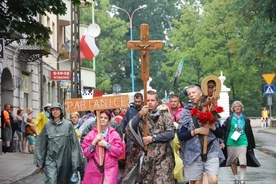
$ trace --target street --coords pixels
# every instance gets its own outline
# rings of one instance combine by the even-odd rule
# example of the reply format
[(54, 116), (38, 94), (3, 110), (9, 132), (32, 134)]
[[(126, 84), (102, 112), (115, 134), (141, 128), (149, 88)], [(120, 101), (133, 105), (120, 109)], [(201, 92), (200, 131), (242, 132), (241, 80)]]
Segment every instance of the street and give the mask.
[[(276, 183), (276, 177), (275, 173), (276, 169), (276, 135), (267, 133), (261, 132), (262, 128), (253, 128), (256, 144), (255, 155), (261, 164), (261, 167), (255, 168), (251, 167), (247, 167), (246, 174), (246, 184), (271, 184)], [(217, 183), (224, 184), (233, 184), (233, 176), (230, 167), (221, 167), (219, 174), (219, 182)], [(32, 175), (13, 183), (14, 184), (28, 184), (30, 183), (43, 184), (43, 175), (41, 172), (37, 172)]]
[[(256, 168), (252, 167), (247, 167), (246, 174), (246, 183), (249, 184), (271, 184), (276, 183), (276, 177), (275, 173), (276, 169), (276, 135), (274, 134), (269, 134), (260, 132), (261, 128), (253, 128), (256, 145), (255, 154), (256, 158), (260, 161), (261, 167)], [(219, 183), (226, 184), (232, 184), (233, 182), (233, 177), (232, 172), (230, 167), (222, 167), (224, 168), (220, 168), (219, 179)]]

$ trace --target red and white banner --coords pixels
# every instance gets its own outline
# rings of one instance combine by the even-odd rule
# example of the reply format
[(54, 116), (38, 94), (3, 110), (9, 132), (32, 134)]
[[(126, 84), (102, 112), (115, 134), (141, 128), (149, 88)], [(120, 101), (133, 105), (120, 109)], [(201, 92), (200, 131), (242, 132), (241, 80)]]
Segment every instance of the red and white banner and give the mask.
[(81, 50), (85, 57), (85, 58), (89, 60), (96, 56), (99, 52), (99, 50), (95, 43), (95, 38), (94, 38), (89, 34), (88, 30), (86, 30), (83, 35), (80, 41), (80, 46)]

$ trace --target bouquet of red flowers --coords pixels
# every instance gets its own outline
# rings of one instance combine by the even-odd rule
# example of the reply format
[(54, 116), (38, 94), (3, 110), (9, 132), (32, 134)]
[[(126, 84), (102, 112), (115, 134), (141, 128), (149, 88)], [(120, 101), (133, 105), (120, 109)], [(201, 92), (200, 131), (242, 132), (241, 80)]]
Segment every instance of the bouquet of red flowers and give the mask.
[(216, 122), (217, 118), (221, 118), (220, 117), (219, 113), (224, 112), (223, 107), (219, 106), (217, 107), (216, 107), (215, 111), (210, 112), (210, 111), (205, 112), (201, 111), (199, 111), (196, 107), (192, 108), (190, 112), (192, 116), (196, 116), (199, 120), (200, 123), (205, 124), (209, 123), (212, 124)]

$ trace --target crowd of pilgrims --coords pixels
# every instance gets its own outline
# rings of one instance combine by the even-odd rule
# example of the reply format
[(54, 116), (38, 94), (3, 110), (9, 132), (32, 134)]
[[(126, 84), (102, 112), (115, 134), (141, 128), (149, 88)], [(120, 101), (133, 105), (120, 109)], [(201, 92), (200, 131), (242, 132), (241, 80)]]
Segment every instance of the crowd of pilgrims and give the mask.
[[(192, 114), (204, 108), (196, 106), (202, 98), (201, 89), (197, 86), (191, 86), (186, 90), (190, 99), (184, 106), (177, 95), (171, 95), (167, 102), (159, 101), (156, 91), (147, 91), (147, 104), (143, 105), (143, 95), (139, 93), (134, 94), (134, 102), (130, 103), (128, 109), (108, 109), (97, 111), (90, 111), (81, 117), (79, 112), (70, 112), (70, 120), (65, 120), (63, 108), (60, 103), (53, 103), (50, 108), (50, 115), (49, 120), (44, 126), (36, 139), (34, 154), (34, 164), (43, 171), (45, 184), (52, 184), (75, 183), (92, 184), (100, 183), (109, 184), (164, 183), (177, 183), (186, 182), (192, 184), (218, 184), (218, 171), (221, 163), (231, 167), (235, 178), (234, 183), (241, 184), (245, 183), (246, 153), (252, 152), (255, 147), (254, 139), (249, 119), (242, 115), (243, 107), (241, 101), (235, 101), (231, 108), (233, 114), (224, 122), (226, 131), (222, 132), (221, 124), (217, 119), (211, 124), (206, 125)], [(200, 137), (203, 137), (207, 134), (206, 154)], [(239, 177), (237, 170), (238, 160), (241, 164), (240, 168), (241, 172)], [(228, 147), (227, 154), (223, 153), (226, 149), (222, 137), (226, 141)], [(206, 103), (209, 111), (214, 102)], [(236, 133), (240, 134), (235, 141), (232, 135)], [(242, 141), (237, 143), (240, 135)], [(224, 158), (228, 154), (229, 159)], [(258, 163), (253, 167), (259, 167)]]
[[(137, 92), (134, 96), (134, 102), (130, 103), (128, 108), (121, 108), (101, 110), (98, 115), (102, 133), (98, 133), (97, 118), (97, 111), (88, 111), (81, 117), (81, 112), (71, 112), (69, 121), (73, 128), (71, 134), (63, 135), (68, 133), (61, 130), (68, 129), (68, 125), (59, 128), (47, 126), (54, 124), (56, 110), (60, 109), (59, 121), (62, 121), (63, 109), (59, 103), (53, 104), (50, 110), (50, 120), (41, 131), (37, 138), (36, 142), (35, 163), (38, 168), (43, 170), (45, 183), (52, 183), (53, 177), (56, 183), (74, 183), (72, 176), (77, 176), (79, 182), (84, 184), (93, 183), (113, 183), (111, 184), (129, 183), (130, 179), (123, 182), (123, 179), (126, 175), (125, 170), (131, 170), (132, 165), (127, 166), (126, 161), (129, 154), (132, 142), (126, 133), (126, 128), (128, 123), (133, 117), (139, 113), (143, 106), (143, 95)], [(179, 100), (178, 96), (174, 95), (169, 102), (165, 103), (158, 99), (158, 106), (164, 108), (165, 105), (167, 111), (171, 110), (171, 119), (176, 123), (173, 125), (177, 127), (177, 122), (181, 113), (183, 106)], [(175, 162), (170, 163), (175, 166), (173, 177), (175, 183), (184, 181), (183, 174), (183, 165), (179, 155), (180, 147), (176, 135), (174, 141), (170, 143), (173, 145)], [(52, 160), (47, 163), (47, 157), (53, 157), (54, 154), (63, 155), (62, 157), (56, 156), (57, 162), (52, 164)], [(99, 154), (103, 154), (103, 164), (100, 166)], [(62, 145), (74, 142), (69, 148)], [(103, 147), (103, 153), (99, 153), (98, 147)], [(67, 168), (68, 173), (64, 172), (63, 168)], [(54, 164), (48, 168), (44, 165), (50, 165)], [(51, 132), (55, 133), (50, 136)], [(80, 144), (80, 150), (78, 145), (75, 144)], [(68, 162), (70, 159), (72, 163)]]

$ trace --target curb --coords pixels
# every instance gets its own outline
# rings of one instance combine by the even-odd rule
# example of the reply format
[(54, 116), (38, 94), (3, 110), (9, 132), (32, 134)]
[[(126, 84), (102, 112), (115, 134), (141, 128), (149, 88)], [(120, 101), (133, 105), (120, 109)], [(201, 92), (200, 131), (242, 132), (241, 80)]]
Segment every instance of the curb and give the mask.
[(276, 130), (272, 131), (266, 130), (258, 130), (258, 133), (264, 133), (276, 135)]
[(38, 169), (37, 168), (34, 172), (29, 175), (26, 176), (18, 180), (11, 183), (12, 184), (16, 184), (21, 183), (21, 181), (34, 175), (40, 172), (42, 172), (42, 171)]

